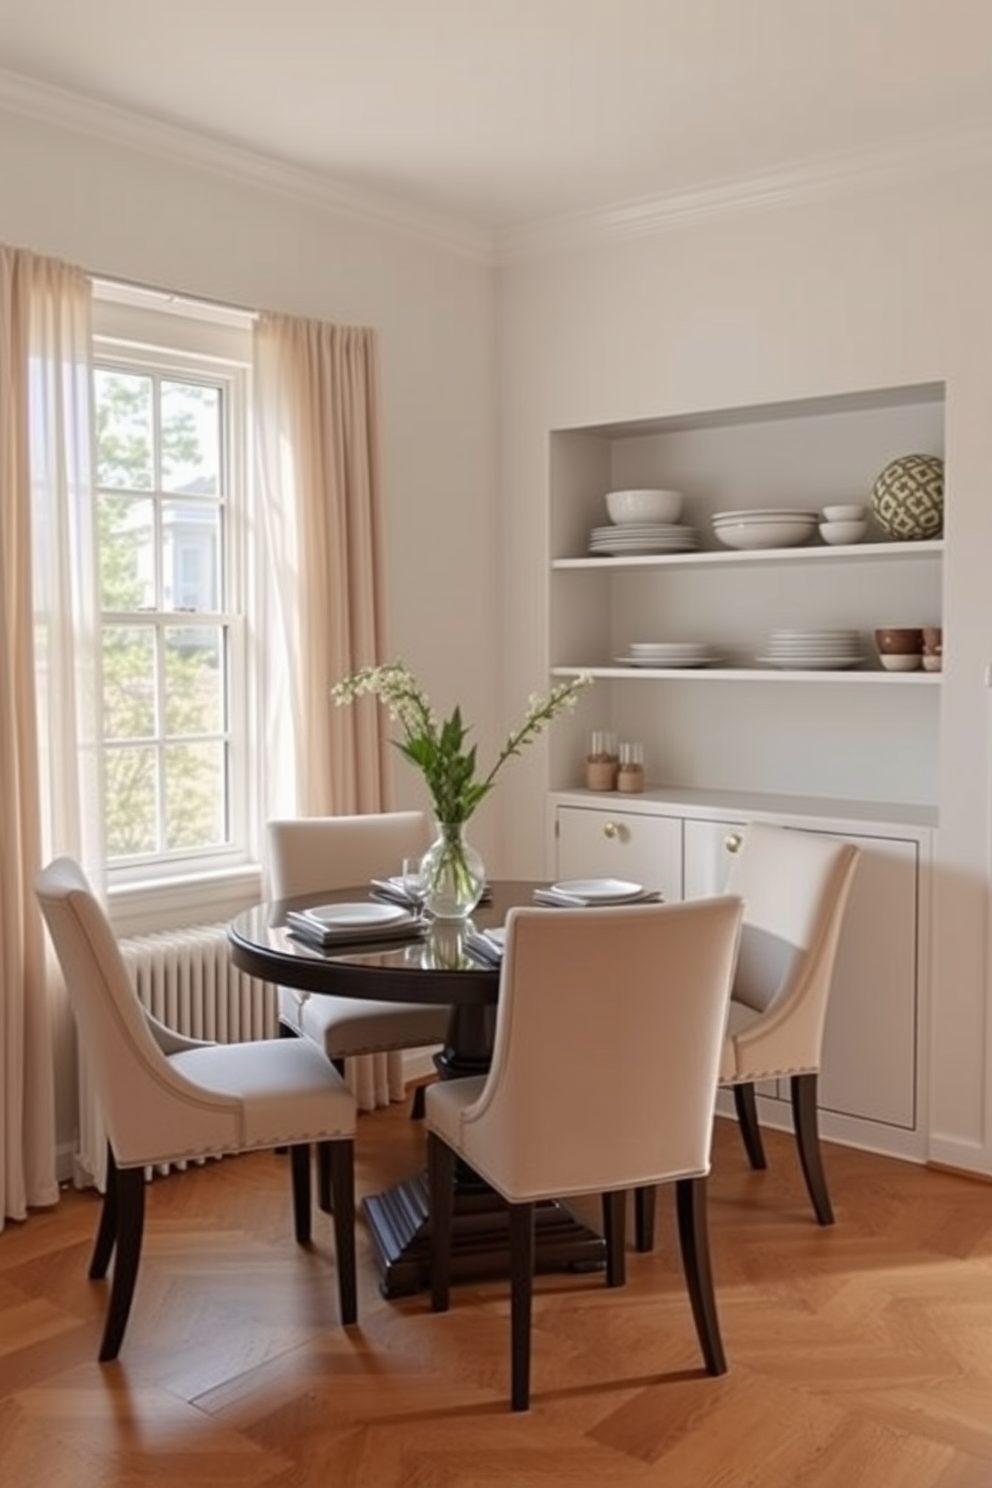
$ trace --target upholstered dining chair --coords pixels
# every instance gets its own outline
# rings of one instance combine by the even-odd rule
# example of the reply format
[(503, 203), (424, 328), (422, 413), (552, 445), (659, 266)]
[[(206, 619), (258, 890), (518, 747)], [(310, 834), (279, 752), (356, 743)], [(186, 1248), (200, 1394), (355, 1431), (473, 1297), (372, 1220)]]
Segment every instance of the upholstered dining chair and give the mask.
[[(430, 844), (429, 819), (420, 811), (393, 812), (269, 820), (267, 827), (267, 864), (272, 897), (282, 899), (363, 884), (397, 873), (403, 858), (421, 854)], [(362, 1055), (386, 1054), (444, 1043), (449, 1015), (446, 1007), (317, 995), (282, 986), (278, 990), (278, 1014), (281, 1032), (305, 1036), (320, 1046), (341, 1074), (345, 1074), (345, 1060)], [(417, 1087), (412, 1114), (417, 1118), (423, 1113), (423, 1087)], [(327, 1207), (326, 1164), (321, 1159), (321, 1205)]]
[(492, 1064), (487, 1075), (432, 1084), (426, 1094), (431, 1222), (432, 1307), (439, 1312), (449, 1307), (454, 1161), (461, 1158), (508, 1203), (511, 1267), (511, 1401), (514, 1411), (528, 1408), (530, 1396), (530, 1342), (534, 1255), (534, 1206), (538, 1200), (594, 1193), (602, 1195), (608, 1285), (621, 1285), (625, 1278), (625, 1191), (642, 1184), (674, 1183), (682, 1259), (695, 1326), (708, 1373), (725, 1372), (708, 1248), (706, 1196), (719, 1063), (742, 911), (739, 898), (723, 896), (681, 904), (579, 909), (515, 908), (507, 916)]
[(63, 856), (50, 863), (36, 878), (35, 889), (65, 980), (82, 1047), (94, 1079), (108, 1134), (107, 1186), (88, 1275), (103, 1280), (113, 1259), (113, 1279), (99, 1356), (102, 1362), (117, 1358), (129, 1317), (141, 1255), (147, 1166), (284, 1146), (290, 1149), (295, 1236), (300, 1245), (311, 1239), (310, 1144), (320, 1141), (328, 1146), (334, 1197), (334, 1220), (340, 1320), (345, 1326), (357, 1320), (353, 1161), (356, 1103), (341, 1077), (310, 1042), (275, 1039), (219, 1044), (190, 1039), (165, 1027), (142, 1007), (131, 983), (112, 928), (77, 862)]
[[(830, 835), (752, 822), (745, 830), (726, 883), (727, 891), (741, 896), (745, 905), (741, 943), (720, 1067), (720, 1085), (731, 1088), (746, 1154), (753, 1170), (767, 1167), (758, 1120), (755, 1083), (775, 1079), (789, 1080), (795, 1139), (805, 1183), (818, 1223), (832, 1225), (834, 1215), (825, 1175), (818, 1127), (817, 1094), (824, 1026), (839, 939), (860, 848)], [(653, 1199), (639, 1192), (635, 1206), (638, 1249), (651, 1248)]]

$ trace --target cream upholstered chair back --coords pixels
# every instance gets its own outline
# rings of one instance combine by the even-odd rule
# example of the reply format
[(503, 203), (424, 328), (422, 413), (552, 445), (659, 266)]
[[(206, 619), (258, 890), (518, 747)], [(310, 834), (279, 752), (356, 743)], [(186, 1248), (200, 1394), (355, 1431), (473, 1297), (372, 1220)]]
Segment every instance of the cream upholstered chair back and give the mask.
[[(758, 1117), (756, 1084), (767, 1079), (788, 1079), (795, 1135), (804, 1181), (819, 1224), (830, 1225), (834, 1217), (823, 1165), (818, 1126), (817, 1091), (825, 1019), (844, 914), (860, 850), (856, 845), (826, 834), (755, 823), (748, 825), (728, 878), (727, 890), (743, 898), (745, 908), (738, 962), (720, 1064), (720, 1084), (731, 1087), (744, 1146), (752, 1169), (767, 1168)], [(640, 1251), (653, 1247), (654, 1193), (642, 1188), (636, 1196), (637, 1242)]]
[(157, 1022), (139, 1003), (111, 926), (77, 863), (67, 858), (58, 858), (41, 873), (35, 889), (66, 979), (79, 1037), (97, 1088), (111, 1146), (119, 1167), (151, 1164), (166, 1159), (173, 1161), (205, 1151), (237, 1150), (243, 1142), (239, 1100), (194, 1086), (170, 1062), (166, 1053), (196, 1046)]
[(110, 924), (78, 863), (59, 857), (36, 876), (35, 891), (66, 981), (81, 1044), (95, 1081), (108, 1136), (107, 1186), (89, 1276), (102, 1280), (114, 1258), (114, 1276), (99, 1357), (103, 1362), (117, 1357), (127, 1325), (140, 1260), (144, 1220), (145, 1168), (157, 1163), (285, 1145), (289, 1148), (296, 1239), (304, 1245), (311, 1239), (310, 1145), (317, 1141), (326, 1152), (329, 1186), (333, 1191), (339, 1301), (342, 1323), (353, 1323), (357, 1318), (353, 1153), (356, 1112), (354, 1097), (320, 1051), (304, 1040), (266, 1040), (219, 1043), (191, 1039), (167, 1029), (143, 1009), (134, 990)]
[(720, 1068), (724, 1082), (819, 1069), (824, 1025), (843, 915), (859, 853), (857, 846), (829, 835), (753, 823), (747, 827), (728, 879), (727, 891), (742, 897), (746, 906), (730, 1025)]
[[(401, 1050), (430, 1048), (445, 1041), (448, 1014), (444, 1006), (392, 1003), (309, 994), (285, 986), (276, 990), (280, 1030), (311, 1038), (347, 1078), (363, 1111), (403, 1097), (406, 1083)], [(267, 863), (271, 894), (276, 900), (367, 884), (373, 878), (385, 878), (399, 871), (404, 857), (421, 855), (431, 843), (429, 818), (420, 810), (349, 815), (274, 819), (267, 824)], [(422, 1112), (422, 1086), (416, 1087), (413, 1114)], [(326, 1174), (321, 1180), (322, 1204), (327, 1205)]]
[(508, 915), (492, 1066), (478, 1101), (463, 1112), (465, 1139), (471, 1143), (473, 1165), (508, 1197), (555, 1196), (629, 1188), (641, 1183), (707, 1173), (709, 1166), (718, 1069), (742, 906), (735, 897), (682, 904), (563, 910), (517, 908)]
[(456, 1156), (487, 1180), (507, 1202), (511, 1258), (511, 1404), (516, 1411), (529, 1407), (530, 1337), (536, 1201), (594, 1192), (602, 1195), (607, 1285), (623, 1285), (626, 1189), (672, 1181), (675, 1186), (679, 1241), (692, 1311), (706, 1368), (713, 1375), (726, 1371), (708, 1251), (706, 1197), (719, 1064), (742, 915), (742, 902), (732, 895), (678, 904), (581, 909), (516, 908), (508, 913), (493, 1057), (488, 1075), (437, 1083), (426, 1092), (431, 1217), (432, 1307), (441, 1312), (449, 1306), (454, 1172)]
[(272, 897), (282, 899), (366, 883), (373, 877), (384, 878), (399, 871), (403, 857), (424, 853), (431, 842), (427, 814), (417, 811), (394, 812), (272, 820), (267, 824), (268, 860)]

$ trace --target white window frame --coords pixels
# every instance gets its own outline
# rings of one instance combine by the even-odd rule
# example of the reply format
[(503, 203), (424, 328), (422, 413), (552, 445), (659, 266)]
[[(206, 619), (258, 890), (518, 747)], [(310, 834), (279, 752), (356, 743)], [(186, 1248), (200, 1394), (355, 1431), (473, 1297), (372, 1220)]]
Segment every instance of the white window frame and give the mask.
[[(163, 907), (169, 897), (175, 902), (183, 884), (201, 886), (209, 879), (219, 884), (249, 870), (257, 882), (259, 833), (249, 784), (256, 765), (250, 724), (258, 709), (248, 674), (249, 535), (253, 495), (249, 444), (251, 407), (251, 315), (124, 286), (99, 282), (94, 289), (93, 322), (93, 364), (117, 370), (153, 371), (160, 376), (219, 384), (225, 403), (226, 444), (224, 458), (229, 500), (224, 515), (224, 612), (199, 616), (205, 624), (222, 622), (228, 626), (228, 728), (230, 740), (229, 843), (225, 846), (140, 857), (126, 864), (107, 863), (109, 892), (155, 898)], [(163, 618), (150, 623), (169, 624), (170, 612), (161, 612)]]

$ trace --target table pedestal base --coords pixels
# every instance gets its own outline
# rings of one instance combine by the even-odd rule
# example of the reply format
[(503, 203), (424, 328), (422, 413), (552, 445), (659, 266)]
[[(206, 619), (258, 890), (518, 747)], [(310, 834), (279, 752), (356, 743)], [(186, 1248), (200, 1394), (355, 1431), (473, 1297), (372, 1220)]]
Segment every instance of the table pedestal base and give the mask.
[[(362, 1204), (382, 1274), (380, 1289), (387, 1299), (429, 1288), (431, 1276), (428, 1186), (424, 1172), (382, 1193), (365, 1198)], [(488, 1191), (456, 1194), (451, 1272), (452, 1282), (509, 1276), (508, 1214), (506, 1206), (496, 1193)], [(593, 1270), (605, 1267), (605, 1239), (583, 1223), (560, 1201), (546, 1201), (535, 1206), (535, 1269), (539, 1271)]]

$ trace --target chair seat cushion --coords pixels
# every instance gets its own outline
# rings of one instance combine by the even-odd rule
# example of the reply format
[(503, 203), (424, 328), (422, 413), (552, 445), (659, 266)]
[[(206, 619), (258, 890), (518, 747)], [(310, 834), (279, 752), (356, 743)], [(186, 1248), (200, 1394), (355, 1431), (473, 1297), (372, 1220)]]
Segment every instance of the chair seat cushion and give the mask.
[(449, 1012), (446, 1005), (411, 1004), (332, 996), (312, 995), (301, 1005), (298, 1031), (322, 1047), (330, 1060), (370, 1053), (424, 1047), (446, 1042)]
[(272, 1039), (240, 1043), (211, 1045), (170, 1056), (169, 1065), (194, 1084), (202, 1084), (214, 1094), (228, 1095), (242, 1103), (239, 1148), (264, 1147), (354, 1136), (356, 1125), (356, 1105), (354, 1096), (321, 1052), (306, 1040)]

